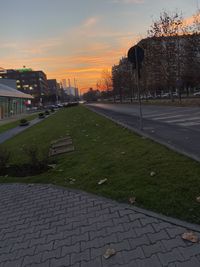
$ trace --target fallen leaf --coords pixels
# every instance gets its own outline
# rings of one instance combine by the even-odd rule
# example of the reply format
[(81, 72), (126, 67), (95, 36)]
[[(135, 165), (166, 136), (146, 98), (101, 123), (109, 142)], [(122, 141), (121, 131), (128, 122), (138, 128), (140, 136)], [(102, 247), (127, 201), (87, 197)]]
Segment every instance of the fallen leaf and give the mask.
[(200, 203), (200, 196), (196, 198), (196, 201)]
[(57, 165), (55, 164), (50, 164), (47, 166), (53, 169), (55, 169)]
[(130, 197), (129, 200), (130, 204), (135, 204), (136, 200), (136, 197)]
[(197, 243), (198, 241), (198, 236), (196, 236), (192, 231), (190, 232), (186, 232), (182, 234), (182, 239), (189, 241), (193, 243)]
[(111, 248), (108, 248), (103, 256), (104, 256), (105, 259), (109, 259), (111, 257), (116, 254), (116, 253), (115, 249)]
[(156, 173), (152, 171), (150, 174), (151, 178), (152, 177), (156, 175)]
[(107, 182), (107, 178), (103, 179), (98, 182), (98, 185), (105, 184), (103, 183)]

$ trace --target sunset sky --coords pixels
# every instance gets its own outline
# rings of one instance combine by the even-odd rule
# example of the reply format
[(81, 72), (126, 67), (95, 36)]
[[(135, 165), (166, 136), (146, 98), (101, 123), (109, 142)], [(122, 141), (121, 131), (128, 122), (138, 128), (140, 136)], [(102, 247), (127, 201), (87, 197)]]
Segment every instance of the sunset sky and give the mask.
[(85, 90), (96, 85), (96, 81), (101, 77), (101, 73), (103, 69), (111, 69), (111, 66), (119, 61), (120, 57), (126, 55), (128, 48), (145, 35), (147, 30), (151, 23), (153, 18), (157, 18), (162, 10), (173, 11), (177, 9), (183, 12), (184, 17), (191, 17), (197, 8), (197, 0), (5, 0), (0, 0), (0, 11), (1, 23), (0, 34), (1, 38), (0, 47), (0, 67), (7, 68), (20, 68), (24, 65), (35, 70), (42, 70), (47, 74), (48, 78), (55, 78), (59, 81), (64, 78), (73, 80), (76, 76), (79, 88)]

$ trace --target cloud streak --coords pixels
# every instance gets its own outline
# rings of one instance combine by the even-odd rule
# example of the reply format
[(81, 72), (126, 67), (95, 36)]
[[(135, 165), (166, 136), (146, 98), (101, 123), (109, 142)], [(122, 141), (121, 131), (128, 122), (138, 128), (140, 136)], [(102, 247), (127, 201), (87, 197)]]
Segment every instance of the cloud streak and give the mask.
[(144, 0), (112, 0), (113, 3), (120, 4), (143, 4), (144, 2)]

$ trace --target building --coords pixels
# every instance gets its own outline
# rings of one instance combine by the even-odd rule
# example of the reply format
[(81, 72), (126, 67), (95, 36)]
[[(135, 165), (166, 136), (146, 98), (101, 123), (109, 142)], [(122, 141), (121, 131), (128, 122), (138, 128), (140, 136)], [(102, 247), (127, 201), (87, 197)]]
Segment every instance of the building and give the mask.
[(195, 34), (193, 35), (170, 36), (164, 37), (157, 37), (147, 38), (140, 41), (139, 45), (144, 48), (145, 54), (144, 60), (142, 64), (141, 75), (141, 86), (154, 94), (154, 92), (158, 93), (165, 92), (172, 92), (179, 91), (179, 93), (188, 93), (188, 89), (195, 88), (200, 86), (200, 34)]
[(32, 95), (36, 100), (37, 101), (44, 96), (49, 94), (49, 92), (46, 74), (42, 71), (34, 71), (31, 69), (27, 68), (24, 68), (20, 69), (10, 69), (4, 70), (6, 69), (0, 69), (0, 78), (16, 80), (16, 84), (17, 90), (18, 90), (24, 93)]
[(59, 93), (60, 87), (56, 79), (48, 79), (47, 81), (49, 89), (49, 98), (51, 103), (57, 103), (59, 99)]
[[(172, 97), (176, 92), (181, 98), (181, 95), (188, 95), (192, 93), (200, 87), (200, 34), (195, 34), (193, 35), (166, 36), (146, 38), (140, 41), (138, 45), (144, 49), (144, 59), (141, 65), (139, 82), (140, 86), (140, 95), (145, 98), (152, 97), (159, 97), (167, 92)], [(120, 60), (118, 65), (114, 65), (112, 68), (113, 92), (117, 98), (129, 97), (132, 99), (136, 99), (138, 94), (137, 85), (137, 77), (135, 68), (133, 68), (126, 57)]]
[(72, 96), (78, 98), (79, 96), (78, 88), (77, 88), (70, 86), (71, 87), (66, 87), (65, 90), (66, 94), (70, 96)]
[(8, 79), (1, 79), (0, 82), (2, 84), (7, 85), (7, 86), (17, 90), (16, 80)]
[(30, 105), (32, 100), (33, 100), (33, 96), (21, 92), (11, 87), (4, 84), (5, 83), (0, 83), (0, 119), (8, 118), (9, 117), (19, 114), (24, 113), (26, 110), (27, 105)]

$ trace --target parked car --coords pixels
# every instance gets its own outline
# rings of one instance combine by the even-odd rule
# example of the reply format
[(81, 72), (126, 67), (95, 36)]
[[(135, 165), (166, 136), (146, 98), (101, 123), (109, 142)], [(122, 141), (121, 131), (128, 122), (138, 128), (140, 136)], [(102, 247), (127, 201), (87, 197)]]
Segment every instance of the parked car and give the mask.
[(170, 98), (170, 93), (165, 93), (161, 95), (161, 98)]
[(200, 96), (200, 92), (196, 92), (192, 94), (194, 95), (192, 96)]
[(177, 92), (173, 92), (173, 97), (178, 97), (179, 96)]

